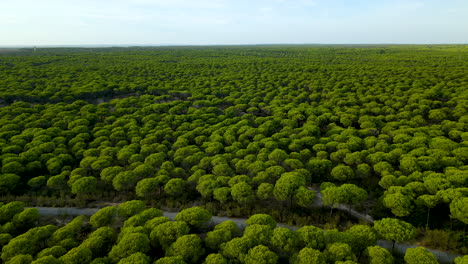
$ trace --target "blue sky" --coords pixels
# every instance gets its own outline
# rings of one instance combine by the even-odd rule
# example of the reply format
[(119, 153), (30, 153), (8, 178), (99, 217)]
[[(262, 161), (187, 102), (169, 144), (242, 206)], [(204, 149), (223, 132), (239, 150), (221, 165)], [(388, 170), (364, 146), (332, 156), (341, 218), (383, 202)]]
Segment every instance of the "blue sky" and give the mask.
[(0, 0), (0, 46), (13, 45), (62, 45), (129, 44), (150, 45), (169, 44), (194, 45), (279, 43), (338, 43), (468, 43), (468, 0), (291, 0), (104, 0)]

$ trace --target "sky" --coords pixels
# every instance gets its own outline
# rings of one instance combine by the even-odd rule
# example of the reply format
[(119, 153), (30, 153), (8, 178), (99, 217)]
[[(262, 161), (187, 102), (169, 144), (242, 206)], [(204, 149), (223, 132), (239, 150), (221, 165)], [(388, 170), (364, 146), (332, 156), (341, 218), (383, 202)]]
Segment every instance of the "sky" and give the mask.
[(82, 45), (199, 45), (266, 44), (284, 43), (293, 44), (385, 44), (389, 43), (406, 44), (468, 43), (468, 0), (5, 0), (4, 0), (0, 0), (0, 46)]

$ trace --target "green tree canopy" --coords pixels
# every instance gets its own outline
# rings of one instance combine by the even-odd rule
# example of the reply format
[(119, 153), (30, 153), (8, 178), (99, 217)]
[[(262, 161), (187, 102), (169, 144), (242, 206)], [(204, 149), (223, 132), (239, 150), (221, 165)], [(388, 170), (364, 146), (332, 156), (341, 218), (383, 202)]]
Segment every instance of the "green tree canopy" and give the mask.
[(312, 263), (323, 264), (327, 263), (326, 260), (327, 259), (325, 255), (318, 250), (307, 247), (306, 247), (299, 251), (299, 252), (293, 263), (296, 264), (305, 264)]
[(140, 252), (138, 252), (133, 254), (128, 257), (122, 259), (117, 263), (120, 264), (150, 264), (150, 257)]
[(69, 264), (90, 263), (92, 259), (92, 254), (91, 250), (83, 247), (77, 247), (72, 249), (62, 256), (60, 260), (64, 262), (62, 263)]
[(170, 221), (158, 225), (151, 231), (150, 236), (151, 241), (153, 245), (159, 245), (166, 249), (174, 242), (180, 237), (189, 234), (189, 226), (185, 223), (187, 222), (177, 221), (174, 222)]
[(416, 229), (410, 224), (401, 220), (390, 218), (384, 218), (374, 222), (374, 228), (377, 233), (381, 238), (395, 242), (395, 241), (399, 242), (411, 239), (415, 237), (416, 233)]
[(118, 244), (112, 247), (111, 251), (109, 253), (109, 257), (115, 261), (117, 261), (123, 258), (126, 258), (137, 252), (146, 253), (150, 250), (150, 241), (147, 235), (139, 233), (130, 233), (122, 238)]
[(321, 250), (325, 248), (325, 240), (323, 230), (314, 226), (304, 226), (295, 231), (298, 235), (298, 236), (305, 247), (313, 248), (314, 249)]
[(326, 254), (329, 261), (333, 263), (337, 262), (338, 261), (356, 261), (356, 257), (353, 252), (351, 248), (348, 244), (340, 243), (333, 243), (329, 245), (327, 245), (327, 247)]
[(247, 204), (253, 201), (255, 197), (254, 194), (253, 190), (251, 185), (245, 182), (241, 182), (236, 184), (231, 188), (231, 194), (234, 200), (240, 203), (241, 204)]
[(292, 231), (287, 228), (281, 227), (279, 227), (274, 229), (273, 234), (271, 237), (270, 242), (271, 246), (278, 252), (285, 253), (291, 253), (297, 250), (300, 244), (300, 241), (298, 236), (297, 233), (296, 233)]
[(436, 257), (426, 249), (422, 247), (417, 247), (415, 248), (409, 248), (407, 249), (405, 254), (404, 259), (407, 264), (435, 264), (439, 263)]
[(200, 237), (194, 234), (189, 235), (185, 235), (180, 237), (170, 246), (166, 252), (167, 256), (175, 256), (182, 257), (185, 262), (190, 263), (198, 263), (198, 261), (204, 254), (203, 242)]
[(222, 255), (218, 253), (218, 254), (213, 253), (211, 254), (210, 254), (206, 257), (205, 262), (207, 264), (228, 264), (227, 258), (226, 260)]
[(468, 197), (464, 197), (466, 198), (461, 198), (453, 200), (450, 204), (450, 209), (451, 217), (455, 218), (466, 224), (468, 224)]
[(101, 209), (90, 217), (90, 222), (94, 228), (97, 228), (110, 225), (113, 223), (117, 214), (117, 208), (114, 206), (108, 206)]
[(247, 264), (276, 264), (278, 260), (278, 257), (274, 252), (270, 251), (268, 247), (262, 245), (258, 245), (257, 247), (251, 248), (243, 259), (243, 262)]
[(175, 218), (176, 221), (181, 221), (185, 222), (190, 226), (196, 227), (200, 227), (206, 224), (210, 221), (212, 216), (210, 212), (203, 208), (199, 207), (192, 207), (183, 210), (178, 213)]
[(277, 223), (270, 215), (266, 214), (254, 214), (247, 219), (246, 222), (247, 225), (267, 225), (271, 227), (271, 229), (274, 229), (276, 227)]
[(392, 264), (394, 263), (394, 259), (391, 253), (387, 250), (386, 249), (379, 246), (371, 246), (366, 249), (366, 254), (368, 257), (369, 264)]
[(146, 206), (144, 202), (139, 200), (131, 200), (133, 201), (128, 201), (123, 203), (118, 206), (118, 215), (122, 217), (129, 217), (139, 213), (144, 210), (144, 209)]
[(297, 173), (292, 172), (288, 172), (281, 175), (280, 179), (276, 182), (273, 193), (276, 199), (282, 201), (292, 198), (298, 188), (305, 185), (305, 178), (301, 175)]

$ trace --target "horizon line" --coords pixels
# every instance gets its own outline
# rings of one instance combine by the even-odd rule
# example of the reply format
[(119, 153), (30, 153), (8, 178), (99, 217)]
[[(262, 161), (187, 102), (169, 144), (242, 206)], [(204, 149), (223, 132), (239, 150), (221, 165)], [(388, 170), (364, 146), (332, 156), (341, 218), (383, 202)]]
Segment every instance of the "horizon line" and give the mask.
[(195, 47), (214, 46), (258, 46), (267, 45), (271, 46), (278, 45), (293, 45), (297, 46), (304, 45), (318, 45), (322, 46), (333, 45), (468, 45), (468, 43), (258, 43), (244, 44), (240, 43), (238, 44), (232, 43), (234, 44), (56, 44), (34, 45), (29, 44), (7, 45), (0, 45), (0, 48), (36, 48), (69, 48), (73, 47), (80, 48), (94, 48), (117, 47), (160, 47), (184, 47), (191, 46)]

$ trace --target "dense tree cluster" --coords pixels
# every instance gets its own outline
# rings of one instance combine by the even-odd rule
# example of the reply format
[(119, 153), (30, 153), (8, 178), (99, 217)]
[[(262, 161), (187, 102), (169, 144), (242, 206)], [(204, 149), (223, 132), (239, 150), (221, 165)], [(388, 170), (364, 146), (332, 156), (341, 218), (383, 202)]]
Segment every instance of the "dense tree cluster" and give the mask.
[[(352, 263), (393, 263), (394, 258), (389, 250), (375, 245), (378, 238), (402, 241), (410, 239), (414, 236), (413, 228), (410, 224), (392, 219), (384, 219), (374, 227), (365, 225), (356, 225), (342, 232), (335, 230), (325, 231), (314, 226), (304, 226), (294, 231), (284, 227), (278, 227), (276, 221), (267, 214), (252, 215), (246, 222), (247, 226), (243, 230), (234, 222), (230, 220), (214, 225), (210, 224), (211, 215), (207, 210), (200, 207), (194, 207), (183, 210), (177, 214), (174, 220), (164, 217), (159, 209), (142, 207), (138, 210), (132, 210), (139, 201), (134, 200), (117, 207), (113, 206), (102, 208), (89, 219), (84, 216), (79, 216), (62, 226), (50, 225), (38, 226), (34, 223), (21, 231), (9, 227), (9, 223), (15, 223), (14, 219), (28, 211), (20, 202), (13, 202), (0, 207), (4, 217), (0, 231), (0, 240), (2, 244), (1, 257), (3, 263), (75, 263), (79, 264), (100, 263), (110, 264), (117, 263), (242, 263), (250, 264), (265, 263), (336, 263), (342, 261)], [(437, 263), (435, 256), (424, 248), (409, 248), (404, 256), (406, 263)], [(123, 209), (127, 214), (116, 214)], [(96, 226), (96, 219), (100, 219), (100, 225)]]
[[(34, 53), (28, 50), (0, 55), (0, 195), (22, 195), (56, 197), (71, 197), (84, 201), (136, 196), (146, 201), (155, 200), (194, 201), (246, 208), (255, 204), (286, 207), (292, 209), (313, 207), (317, 194), (309, 186), (319, 186), (323, 202), (333, 208), (340, 204), (364, 207), (377, 219), (395, 217), (419, 227), (462, 230), (468, 222), (468, 104), (467, 47), (462, 45), (434, 46), (316, 47), (312, 46), (120, 48), (106, 49), (44, 49)], [(90, 220), (94, 229), (112, 224), (112, 216), (126, 217), (142, 211), (142, 202), (116, 209), (110, 208)], [(36, 214), (35, 210), (26, 210), (6, 227), (21, 232), (27, 229)], [(271, 256), (265, 247), (249, 248), (245, 238), (239, 238), (231, 245), (248, 249), (249, 261), (254, 263), (259, 255)], [(279, 258), (291, 252), (296, 245), (271, 244)], [(146, 259), (129, 248), (126, 255), (115, 255), (113, 259)], [(200, 228), (205, 216), (201, 215), (180, 230)], [(296, 260), (318, 258), (316, 252), (308, 250), (298, 255)], [(72, 252), (69, 258), (80, 258), (88, 252), (80, 249)], [(337, 241), (332, 250), (347, 252), (346, 246)], [(273, 235), (289, 240), (288, 232), (278, 231)], [(340, 256), (337, 252), (335, 261), (355, 261)], [(138, 225), (154, 211), (131, 224)], [(253, 235), (264, 228), (248, 228)], [(178, 261), (174, 255), (160, 262)], [(163, 241), (165, 250), (175, 241)], [(135, 241), (147, 241), (135, 233)], [(218, 234), (227, 239), (227, 233), (219, 230)], [(220, 255), (209, 258), (218, 262)], [(214, 249), (220, 247), (212, 240)]]

